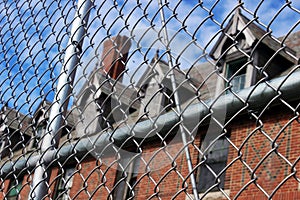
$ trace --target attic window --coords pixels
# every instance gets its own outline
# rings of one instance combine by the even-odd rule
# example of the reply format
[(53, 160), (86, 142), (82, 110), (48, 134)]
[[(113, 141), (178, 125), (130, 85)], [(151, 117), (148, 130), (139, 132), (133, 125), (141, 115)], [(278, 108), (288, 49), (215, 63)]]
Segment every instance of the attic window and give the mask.
[(8, 128), (6, 124), (5, 123), (5, 117), (3, 114), (0, 118), (0, 150), (1, 154), (0, 152), (0, 157), (2, 157), (6, 143), (6, 139), (8, 132)]
[(221, 53), (223, 54), (224, 52), (229, 50), (230, 46), (234, 43), (233, 42), (232, 40), (228, 38), (225, 42), (223, 46), (222, 47)]
[(232, 85), (231, 89), (232, 91), (237, 92), (244, 88), (245, 88), (246, 72), (246, 67), (243, 65), (245, 65), (247, 61), (244, 57), (243, 59), (240, 59), (227, 63), (226, 72), (226, 77), (228, 81), (226, 84), (226, 86)]
[[(235, 38), (234, 40), (230, 38), (227, 38), (223, 46), (222, 47), (221, 53), (223, 54), (226, 51), (231, 51), (229, 52), (228, 52), (223, 56), (225, 56), (231, 52), (232, 53), (232, 49), (234, 49), (234, 51), (239, 51), (234, 47), (238, 47), (240, 50), (240, 51), (245, 48), (246, 44), (246, 39), (244, 34), (243, 33), (239, 33), (234, 35), (231, 37)], [(237, 42), (237, 44), (236, 45), (232, 45), (235, 44), (235, 43)]]

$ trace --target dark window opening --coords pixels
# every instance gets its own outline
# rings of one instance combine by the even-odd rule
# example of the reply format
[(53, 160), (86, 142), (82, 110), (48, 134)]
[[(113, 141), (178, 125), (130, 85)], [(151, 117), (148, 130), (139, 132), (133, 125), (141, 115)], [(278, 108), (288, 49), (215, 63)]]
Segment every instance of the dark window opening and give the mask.
[[(232, 39), (228, 37), (225, 42), (223, 46), (222, 47), (221, 51), (222, 55), (225, 51), (228, 51), (233, 47), (231, 47), (233, 44), (234, 43)], [(222, 56), (223, 60), (226, 56), (227, 52), (223, 55), (225, 56), (223, 58)]]
[[(200, 171), (198, 179), (198, 191), (200, 192), (204, 192), (210, 188), (215, 185), (215, 187), (209, 191), (218, 191), (220, 187), (221, 188), (224, 189), (225, 181), (225, 172), (221, 174), (219, 173), (226, 167), (227, 163), (227, 160), (229, 148), (229, 143), (226, 138), (228, 138), (228, 136), (223, 136), (217, 140), (211, 145), (209, 149), (207, 149), (202, 159), (201, 160), (205, 162), (200, 166)], [(211, 141), (208, 141), (207, 145), (208, 144), (212, 143), (214, 140)], [(220, 175), (219, 177), (217, 176)], [(215, 184), (218, 183), (217, 185)]]
[(113, 193), (113, 199), (123, 200), (128, 199), (130, 199), (134, 197), (134, 184), (136, 183), (138, 174), (139, 163), (139, 159), (135, 157), (135, 160), (131, 160), (131, 162), (129, 158), (124, 158), (120, 160), (122, 167), (122, 168), (119, 166), (117, 171), (115, 184), (116, 186)]
[(0, 118), (0, 158), (2, 158), (8, 155), (8, 153), (9, 153), (7, 149), (5, 149), (5, 147), (7, 144), (7, 139), (9, 131), (8, 127), (6, 125), (4, 120), (5, 116), (4, 116)]
[(46, 128), (45, 126), (38, 126), (36, 130), (35, 138), (34, 139), (33, 148), (38, 148), (38, 146), (42, 136), (43, 135)]

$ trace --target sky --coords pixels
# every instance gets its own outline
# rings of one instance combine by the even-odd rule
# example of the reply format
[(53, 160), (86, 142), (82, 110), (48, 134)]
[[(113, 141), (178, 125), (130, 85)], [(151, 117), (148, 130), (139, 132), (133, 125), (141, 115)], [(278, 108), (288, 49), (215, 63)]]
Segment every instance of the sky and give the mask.
[[(151, 60), (158, 48), (162, 54), (169, 47), (175, 63), (180, 64), (180, 69), (187, 69), (193, 64), (207, 61), (202, 55), (208, 54), (220, 34), (220, 29), (224, 27), (230, 18), (230, 14), (238, 4), (238, 0), (215, 0), (191, 1), (187, 0), (162, 2), (166, 21), (166, 28), (170, 42), (169, 46), (157, 39), (164, 37), (158, 4), (157, 0), (152, 1), (144, 0), (137, 1), (131, 0), (123, 1), (119, 0), (115, 1), (95, 1), (91, 12), (86, 35), (82, 49), (81, 62), (77, 69), (74, 89), (74, 93), (78, 92), (82, 85), (101, 58), (102, 46), (104, 40), (117, 34), (126, 35), (132, 38), (132, 45), (128, 62), (128, 71), (124, 77), (124, 84), (135, 84), (147, 66), (143, 63)], [(10, 106), (28, 115), (32, 115), (41, 101), (45, 99), (52, 101), (60, 71), (63, 65), (64, 52), (69, 40), (72, 22), (74, 18), (77, 1), (60, 0), (45, 0), (15, 1), (7, 0), (0, 3), (0, 96), (0, 108), (6, 103)], [(287, 34), (291, 29), (293, 33), (299, 30), (300, 8), (300, 1), (270, 0), (245, 0), (239, 5), (243, 6), (242, 13), (251, 19), (256, 16), (263, 27), (271, 29), (274, 36), (279, 37)]]

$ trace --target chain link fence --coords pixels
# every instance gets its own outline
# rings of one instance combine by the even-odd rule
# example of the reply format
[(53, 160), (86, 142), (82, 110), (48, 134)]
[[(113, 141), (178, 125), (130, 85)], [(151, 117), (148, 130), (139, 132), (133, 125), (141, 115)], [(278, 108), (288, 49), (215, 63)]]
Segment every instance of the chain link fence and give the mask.
[(51, 0), (8, 1), (4, 0), (0, 4), (0, 106), (1, 110), (0, 129), (0, 199), (9, 199), (216, 199), (300, 199), (300, 179), (298, 174), (300, 150), (299, 102), (300, 98), (299, 62), (300, 48), (300, 2), (295, 0), (266, 1), (262, 0), (213, 0), (195, 1), (139, 0), (135, 1)]

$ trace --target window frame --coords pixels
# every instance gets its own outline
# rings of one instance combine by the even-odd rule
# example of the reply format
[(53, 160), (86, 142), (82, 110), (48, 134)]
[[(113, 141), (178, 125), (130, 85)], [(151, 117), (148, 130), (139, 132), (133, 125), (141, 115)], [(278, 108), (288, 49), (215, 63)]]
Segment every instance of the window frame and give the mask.
[[(246, 86), (247, 67), (248, 66), (244, 66), (247, 62), (247, 58), (243, 57), (235, 60), (230, 61), (225, 64), (226, 65), (225, 76), (227, 80), (225, 83), (225, 87), (229, 87), (229, 85), (231, 85), (231, 89), (233, 92), (237, 92), (245, 88)], [(236, 86), (234, 85), (234, 81), (236, 77), (240, 77), (244, 79), (242, 85)], [(236, 73), (237, 73), (233, 78), (231, 77)], [(238, 65), (239, 67), (236, 66)], [(227, 81), (229, 81), (230, 79), (230, 82)], [(241, 69), (242, 68), (244, 69)], [(227, 91), (228, 93), (228, 90)]]
[(4, 151), (5, 151), (5, 147), (7, 143), (7, 137), (9, 133), (9, 129), (7, 125), (6, 124), (6, 116), (2, 114), (0, 118), (0, 158), (4, 157), (6, 155)]
[(35, 135), (34, 140), (32, 146), (32, 148), (36, 149), (39, 148), (39, 144), (41, 141), (41, 139), (44, 134), (46, 130), (46, 124), (44, 125), (45, 124), (37, 126)]

